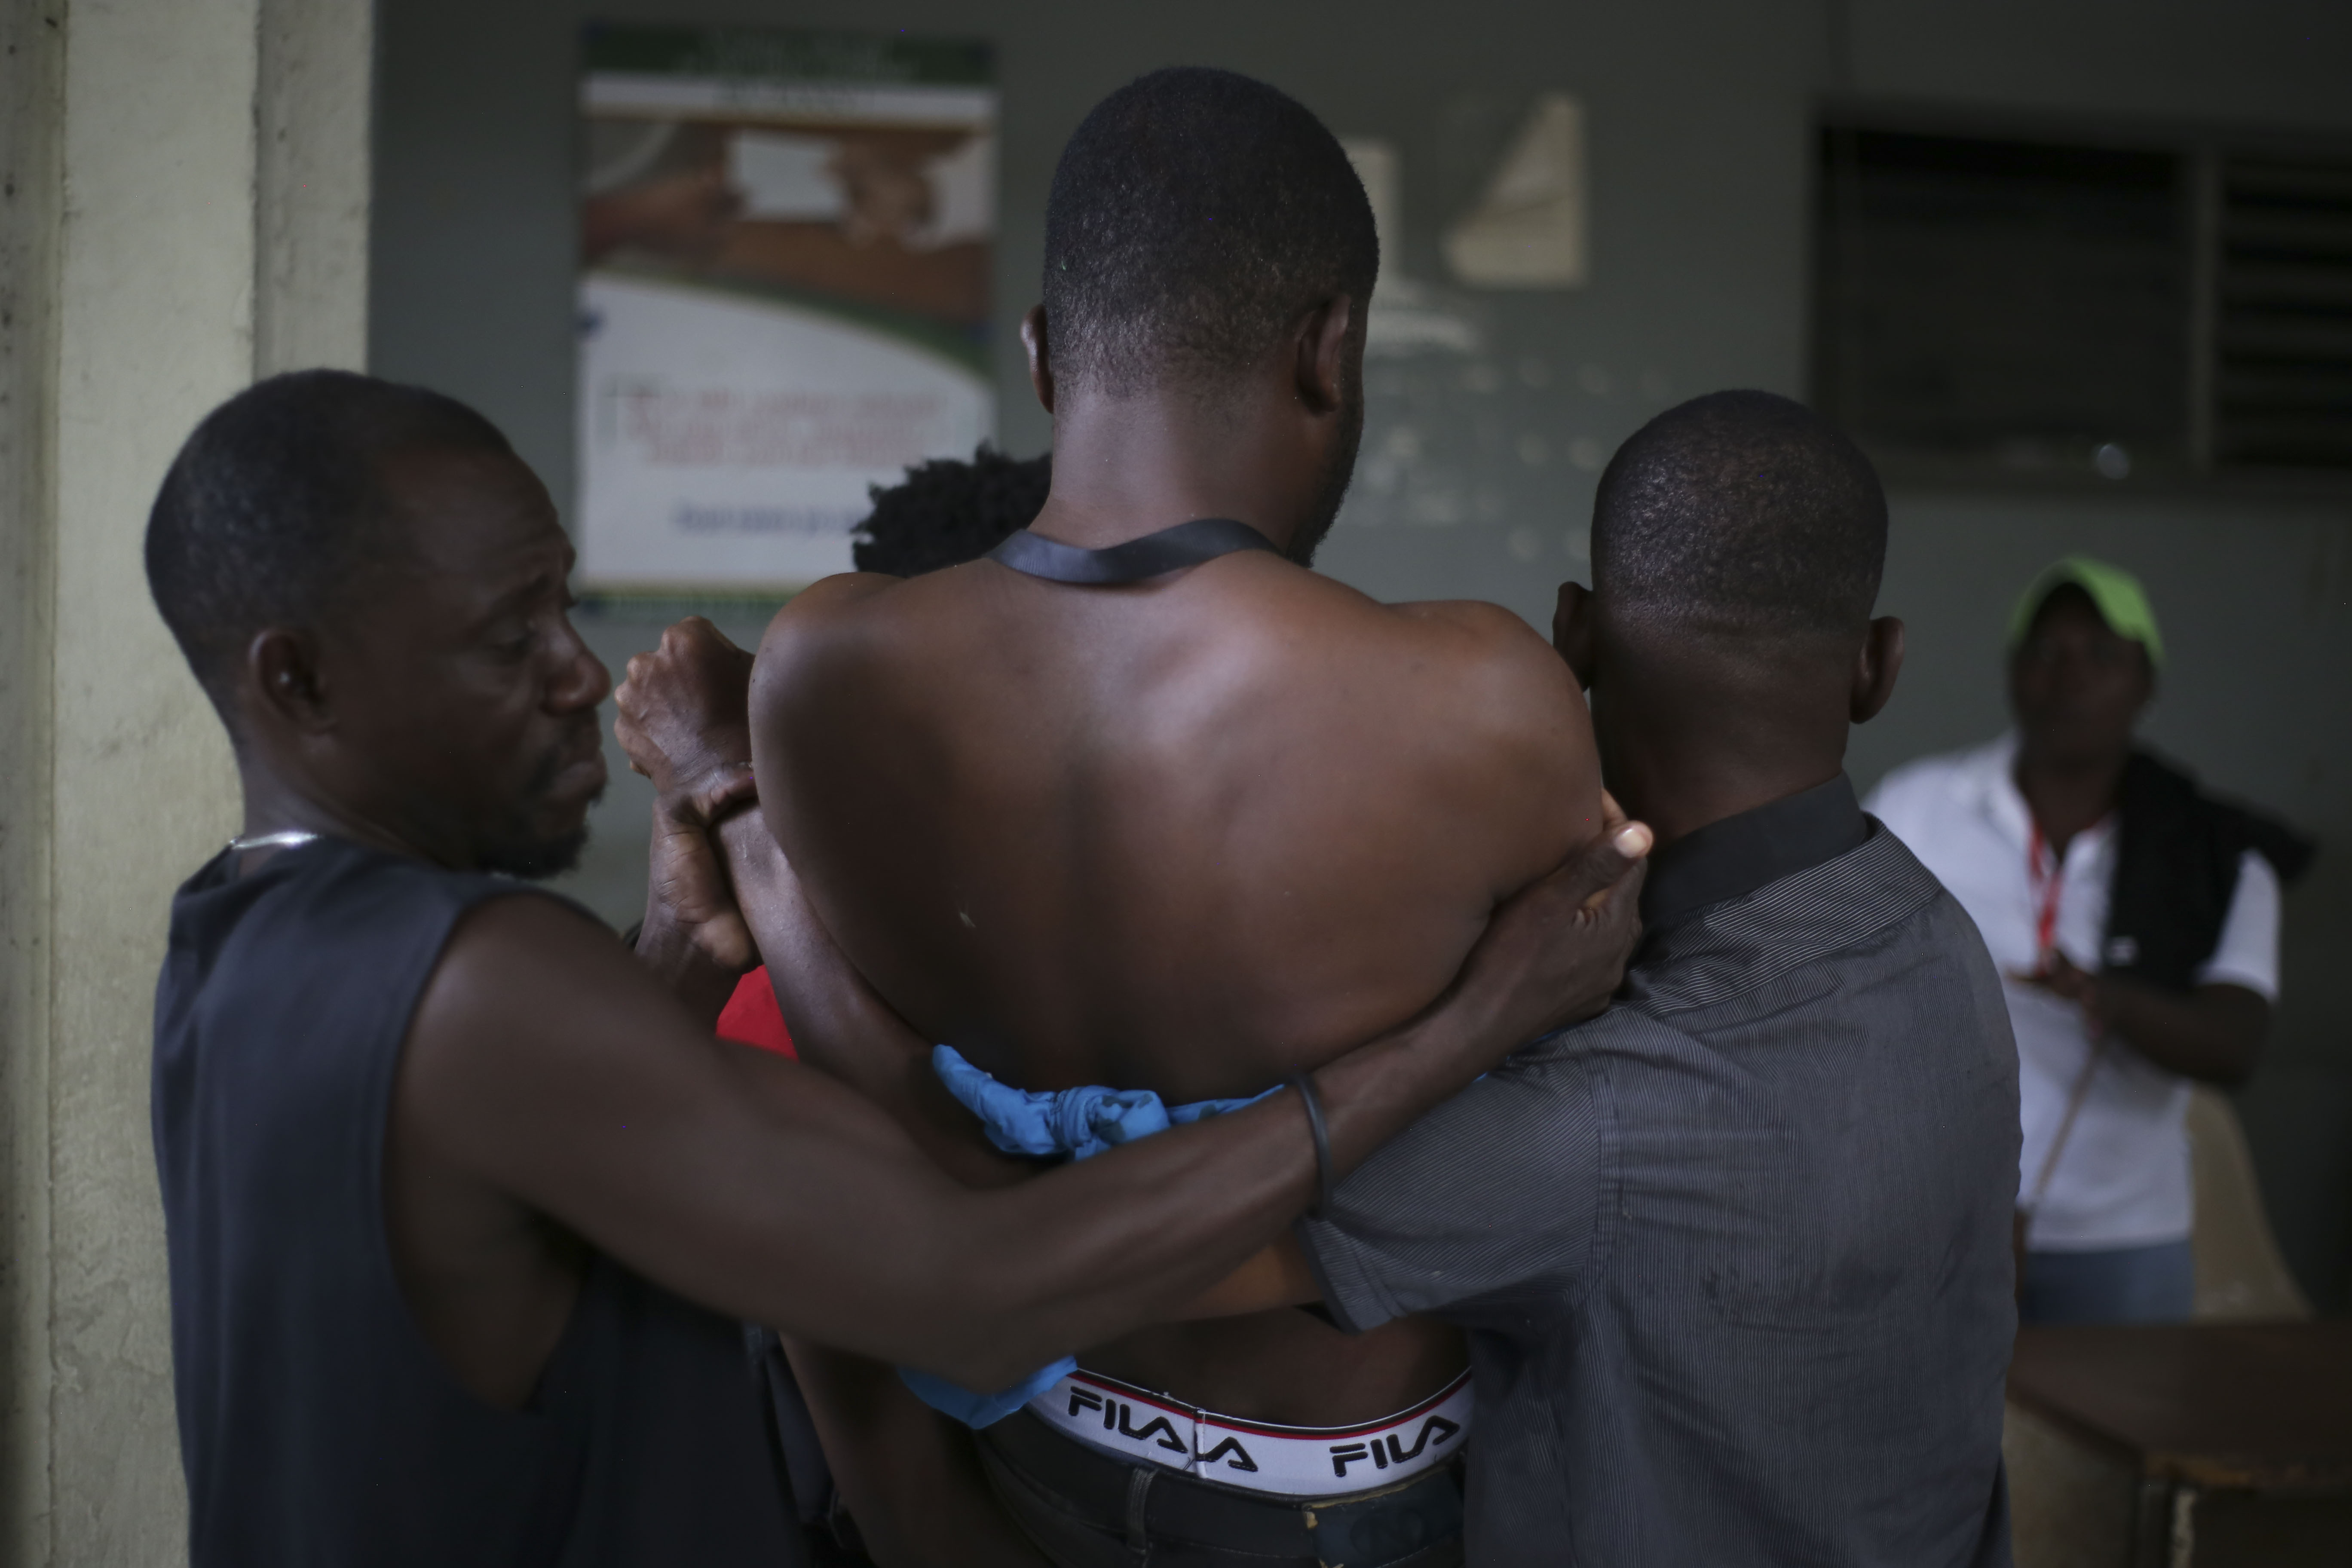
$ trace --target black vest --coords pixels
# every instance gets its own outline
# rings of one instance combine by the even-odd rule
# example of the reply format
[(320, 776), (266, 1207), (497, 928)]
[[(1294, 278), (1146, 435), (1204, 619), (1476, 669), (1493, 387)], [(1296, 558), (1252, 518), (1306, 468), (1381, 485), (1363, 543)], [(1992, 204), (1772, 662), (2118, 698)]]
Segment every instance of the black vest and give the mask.
[(2283, 882), (2293, 882), (2307, 867), (2316, 848), (2313, 842), (2267, 816), (2207, 797), (2190, 775), (2144, 752), (2133, 752), (2118, 786), (2116, 860), (2103, 955), (2106, 971), (2129, 974), (2177, 992), (2191, 989), (2195, 973), (2217, 948), (2246, 849), (2265, 857)]
[(523, 889), (330, 839), (280, 853), (241, 879), (223, 855), (178, 892), (157, 1003), (152, 1115), (167, 1225), (177, 1411), (190, 1505), (193, 1568), (549, 1565), (793, 1565), (804, 1561), (740, 1325), (671, 1296), (606, 1258), (593, 1260), (564, 1335), (524, 1411), (492, 1409), (461, 1390), (416, 1329), (393, 1270), (381, 1182), (391, 1087), (410, 1016), (457, 919), (475, 903)]

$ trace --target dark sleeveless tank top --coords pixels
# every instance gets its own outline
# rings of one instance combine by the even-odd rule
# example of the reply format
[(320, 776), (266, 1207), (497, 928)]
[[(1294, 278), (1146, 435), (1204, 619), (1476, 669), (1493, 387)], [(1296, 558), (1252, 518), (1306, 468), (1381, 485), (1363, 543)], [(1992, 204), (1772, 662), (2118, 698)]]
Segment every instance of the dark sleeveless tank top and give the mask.
[(805, 1560), (740, 1324), (679, 1300), (601, 1257), (593, 1262), (562, 1341), (524, 1410), (502, 1412), (464, 1392), (419, 1334), (393, 1270), (381, 1178), (394, 1069), (413, 1010), (458, 917), (478, 902), (530, 890), (325, 838), (277, 855), (239, 879), (225, 853), (180, 889), (158, 994), (151, 1110), (167, 1224), (177, 1412), (190, 1504), (193, 1568), (262, 1565), (667, 1565), (802, 1564)]

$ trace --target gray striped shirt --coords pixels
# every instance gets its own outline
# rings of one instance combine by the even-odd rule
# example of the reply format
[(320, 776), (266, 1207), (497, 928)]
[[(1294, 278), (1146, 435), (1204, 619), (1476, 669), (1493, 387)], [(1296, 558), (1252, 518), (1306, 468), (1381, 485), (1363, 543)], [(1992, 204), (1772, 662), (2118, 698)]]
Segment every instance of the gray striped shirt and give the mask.
[(1712, 826), (1658, 852), (1643, 905), (1648, 931), (1620, 1000), (1602, 1016), (1530, 1047), (1391, 1142), (1339, 1188), (1330, 1219), (1299, 1227), (1334, 1316), (1358, 1331), (1407, 1313), (1432, 1312), (1468, 1329), (1478, 1402), (1469, 1483), (1469, 1558), (1482, 1568), (1542, 1564), (2007, 1564), (2008, 1519), (2000, 1451), (2003, 1378), (2014, 1329), (2009, 1241), (2018, 1143), (2016, 1058), (1998, 979), (1970, 920), (1896, 838), (1861, 814), (1845, 779)]

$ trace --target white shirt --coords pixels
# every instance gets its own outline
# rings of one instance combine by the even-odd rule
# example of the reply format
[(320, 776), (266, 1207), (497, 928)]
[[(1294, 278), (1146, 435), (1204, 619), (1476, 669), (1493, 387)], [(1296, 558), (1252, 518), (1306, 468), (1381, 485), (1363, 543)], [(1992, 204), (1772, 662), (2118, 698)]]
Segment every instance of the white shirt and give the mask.
[[(2008, 977), (2035, 969), (2040, 891), (2028, 868), (2033, 823), (2013, 777), (2016, 738), (2009, 735), (1987, 746), (1914, 762), (1887, 774), (1864, 805), (1904, 842), (1971, 916), (2001, 973), (2019, 1053), (2021, 1131), (2020, 1201), (2029, 1203), (2092, 1049), (2079, 1006)], [(2190, 1084), (2112, 1037), (2094, 1067), (2080, 1109), (2032, 1217), (2029, 1244), (2039, 1250), (2097, 1250), (2179, 1241), (2189, 1236), (2193, 1207), (2184, 1119)], [(2238, 984), (2275, 1001), (2281, 894), (2269, 862), (2250, 850), (2245, 852), (2217, 947), (2196, 974), (2197, 983)], [(2081, 968), (2098, 971), (2114, 869), (2115, 835), (2111, 817), (2074, 837), (2059, 867), (2054, 945)]]

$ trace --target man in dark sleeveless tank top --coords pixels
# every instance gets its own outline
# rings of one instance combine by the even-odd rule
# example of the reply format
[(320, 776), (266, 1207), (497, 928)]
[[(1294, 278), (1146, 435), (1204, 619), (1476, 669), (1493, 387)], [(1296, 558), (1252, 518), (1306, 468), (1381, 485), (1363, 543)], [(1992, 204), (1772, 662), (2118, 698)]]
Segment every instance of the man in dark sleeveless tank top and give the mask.
[[(708, 1025), (743, 952), (740, 921), (695, 877), (698, 833), (665, 835), (644, 964), (589, 916), (526, 885), (569, 864), (604, 777), (594, 717), (609, 679), (566, 620), (571, 552), (544, 489), (480, 416), (436, 395), (336, 372), (264, 382), (210, 415), (175, 459), (149, 519), (146, 568), (158, 605), (231, 734), (244, 789), (245, 832), (181, 889), (158, 994), (152, 1114), (169, 1245), (178, 1410), (195, 1565), (793, 1563), (801, 1554), (743, 1352), (741, 1320), (995, 1387), (1075, 1347), (1181, 1310), (1308, 1204), (1319, 1179), (1309, 1094), (1319, 1088), (1328, 1164), (1340, 1170), (1531, 1033), (1603, 1002), (1630, 944), (1630, 900), (1586, 900), (1623, 869), (1614, 851), (1597, 852), (1513, 905), (1442, 1005), (1315, 1074), (1309, 1087), (997, 1193), (949, 1182), (886, 1115), (809, 1068), (711, 1039)], [(885, 1015), (815, 929), (789, 952), (791, 983), (842, 1019)], [(673, 826), (708, 816), (747, 787), (739, 776), (666, 810)], [(966, 1562), (1032, 1561), (1003, 1533), (971, 1539)]]

